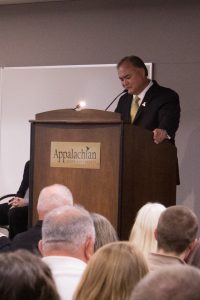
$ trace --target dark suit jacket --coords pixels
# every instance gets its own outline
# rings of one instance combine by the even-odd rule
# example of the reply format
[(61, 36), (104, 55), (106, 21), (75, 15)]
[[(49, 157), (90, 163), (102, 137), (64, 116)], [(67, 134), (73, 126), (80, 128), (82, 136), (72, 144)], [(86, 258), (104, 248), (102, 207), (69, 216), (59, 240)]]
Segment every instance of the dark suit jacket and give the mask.
[[(133, 125), (139, 126), (152, 131), (156, 128), (165, 129), (172, 139), (172, 142), (175, 137), (175, 133), (178, 128), (179, 124), (180, 116), (180, 110), (179, 97), (177, 93), (170, 89), (158, 85), (156, 81), (153, 81), (153, 85), (149, 89), (146, 94), (138, 110), (134, 120)], [(121, 115), (123, 122), (131, 122), (130, 113), (131, 106), (132, 100), (132, 95), (125, 93), (119, 100), (117, 107), (115, 111), (122, 114)]]
[(10, 250), (11, 242), (6, 236), (2, 236), (1, 238), (0, 236), (0, 252), (5, 252)]
[(37, 221), (37, 223), (31, 228), (24, 232), (17, 234), (14, 238), (11, 245), (11, 250), (24, 249), (26, 249), (36, 254), (39, 254), (38, 245), (38, 243), (41, 238), (42, 234), (41, 235), (42, 225), (42, 221)]

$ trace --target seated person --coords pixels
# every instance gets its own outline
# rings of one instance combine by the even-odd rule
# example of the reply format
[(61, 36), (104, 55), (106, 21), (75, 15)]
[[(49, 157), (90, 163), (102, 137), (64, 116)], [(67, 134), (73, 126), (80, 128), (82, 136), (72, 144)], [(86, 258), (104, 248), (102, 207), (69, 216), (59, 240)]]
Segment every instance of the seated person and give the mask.
[[(39, 248), (43, 256), (42, 260), (50, 267), (59, 293), (62, 300), (72, 300), (73, 294), (79, 283), (87, 263), (92, 255), (94, 251), (95, 231), (93, 222), (89, 212), (82, 208), (77, 206), (75, 207), (69, 205), (65, 205), (58, 208), (54, 209), (45, 216), (42, 226), (42, 240), (39, 241)], [(88, 299), (83, 297), (82, 299)]]
[(92, 213), (90, 214), (91, 216), (94, 224), (95, 230), (95, 239), (94, 250), (96, 251), (103, 246), (109, 243), (113, 242), (118, 241), (118, 237), (116, 232), (114, 228), (108, 219), (102, 215), (97, 213)]
[(30, 161), (27, 161), (24, 168), (23, 178), (18, 191), (17, 192), (15, 197), (11, 199), (8, 203), (1, 204), (0, 207), (0, 225), (9, 225), (9, 239), (13, 239), (16, 234), (24, 231), (27, 229), (28, 217), (28, 199), (29, 177), (29, 167)]
[(191, 266), (185, 266), (177, 265), (172, 267), (170, 266), (165, 266), (155, 272), (151, 272), (140, 281), (134, 289), (132, 294), (130, 300), (192, 300), (199, 300), (200, 290), (200, 272), (198, 269)]
[(147, 263), (141, 251), (134, 245), (129, 242), (117, 242), (116, 242), (105, 245), (98, 249), (94, 255), (90, 259), (85, 269), (80, 282), (74, 295), (73, 300), (81, 300), (85, 299), (94, 300), (103, 300), (107, 299), (124, 300), (128, 300), (132, 291), (135, 286), (148, 272), (148, 268)]
[(166, 208), (162, 213), (158, 221), (157, 229), (155, 231), (155, 235), (158, 244), (157, 251), (149, 254), (148, 260), (150, 271), (153, 271), (162, 268), (167, 265), (171, 265), (172, 268), (175, 265), (181, 265), (185, 264), (184, 259), (189, 252), (196, 240), (198, 229), (198, 220), (196, 215), (188, 208), (181, 205), (177, 205)]
[(28, 299), (31, 300), (60, 300), (51, 272), (48, 266), (38, 257), (32, 254), (25, 250), (19, 250), (14, 252), (0, 254), (0, 294), (1, 300), (20, 300)]
[[(42, 224), (45, 216), (51, 211), (56, 208), (66, 205), (73, 205), (73, 197), (71, 192), (66, 186), (59, 184), (53, 184), (42, 189), (39, 195), (38, 200), (37, 206), (38, 220), (34, 225), (26, 231), (21, 233), (17, 234), (12, 241), (11, 250), (24, 249), (28, 250), (38, 255), (38, 243), (41, 238), (41, 234)], [(1, 248), (1, 238), (0, 240), (0, 250)]]
[(157, 248), (157, 241), (154, 236), (155, 230), (157, 226), (159, 218), (161, 214), (166, 208), (164, 205), (154, 202), (156, 203), (147, 203), (140, 208), (138, 212), (134, 223), (131, 232), (129, 239), (130, 242), (137, 245), (137, 246), (142, 252), (145, 256), (147, 258), (150, 252), (156, 252)]

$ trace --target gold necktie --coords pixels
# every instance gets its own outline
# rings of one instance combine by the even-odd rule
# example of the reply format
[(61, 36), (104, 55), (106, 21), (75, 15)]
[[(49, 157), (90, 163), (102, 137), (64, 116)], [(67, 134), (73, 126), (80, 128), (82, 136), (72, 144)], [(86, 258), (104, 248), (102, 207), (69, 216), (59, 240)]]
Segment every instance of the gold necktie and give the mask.
[(131, 123), (133, 123), (135, 117), (138, 109), (139, 107), (139, 103), (138, 103), (140, 99), (137, 95), (135, 96), (134, 97), (134, 98), (132, 102), (130, 113), (131, 117)]

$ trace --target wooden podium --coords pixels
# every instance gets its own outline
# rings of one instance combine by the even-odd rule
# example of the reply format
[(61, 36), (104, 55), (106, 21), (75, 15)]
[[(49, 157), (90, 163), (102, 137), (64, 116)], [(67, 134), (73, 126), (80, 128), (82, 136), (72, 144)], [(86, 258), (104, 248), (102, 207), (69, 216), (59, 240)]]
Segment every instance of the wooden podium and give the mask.
[[(88, 110), (76, 111), (72, 109), (45, 112), (37, 114), (35, 120), (31, 121), (31, 157), (30, 200), (29, 223), (32, 224), (36, 222), (37, 218), (36, 206), (39, 193), (43, 187), (56, 183), (64, 184), (72, 191), (75, 203), (82, 205), (91, 212), (97, 212), (108, 218), (116, 229), (121, 239), (127, 239), (134, 221), (138, 209), (147, 202), (160, 202), (167, 206), (175, 204), (176, 196), (177, 162), (176, 148), (168, 140), (156, 146), (152, 139), (152, 132), (121, 122), (120, 114), (96, 110)], [(94, 160), (91, 156), (85, 157), (85, 153), (96, 153), (90, 152), (94, 144), (99, 150), (99, 165), (87, 164), (89, 160)], [(70, 167), (62, 164), (67, 155), (74, 165)], [(79, 166), (79, 157), (87, 159)], [(77, 152), (71, 148), (78, 146), (81, 150)], [(62, 151), (56, 149), (61, 145)], [(72, 157), (72, 153), (76, 153), (76, 157)], [(56, 162), (51, 161), (56, 158)]]

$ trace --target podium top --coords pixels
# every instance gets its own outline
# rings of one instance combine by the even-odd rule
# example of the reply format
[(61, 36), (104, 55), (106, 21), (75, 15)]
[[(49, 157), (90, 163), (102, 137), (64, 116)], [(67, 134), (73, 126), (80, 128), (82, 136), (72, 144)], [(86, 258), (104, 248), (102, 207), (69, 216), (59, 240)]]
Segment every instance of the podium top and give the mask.
[(31, 121), (34, 122), (60, 122), (69, 123), (67, 122), (74, 123), (122, 123), (121, 116), (119, 113), (112, 112), (99, 110), (91, 109), (84, 109), (80, 111), (77, 111), (73, 109), (62, 109), (60, 110), (55, 110), (39, 113), (35, 115), (35, 120)]

